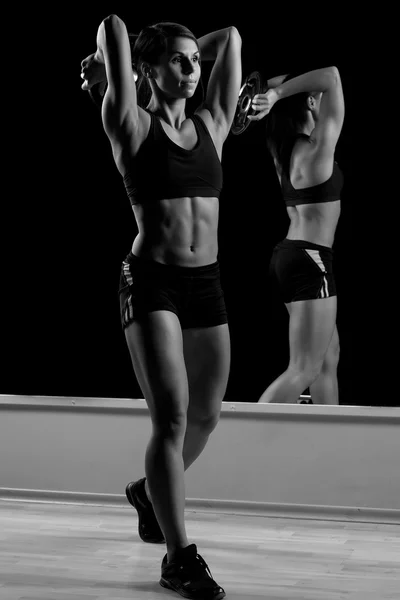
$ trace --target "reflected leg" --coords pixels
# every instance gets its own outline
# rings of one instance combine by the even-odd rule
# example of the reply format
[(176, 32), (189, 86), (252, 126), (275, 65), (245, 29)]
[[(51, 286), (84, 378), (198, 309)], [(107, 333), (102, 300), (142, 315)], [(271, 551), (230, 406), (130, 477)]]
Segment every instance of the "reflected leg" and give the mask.
[(337, 370), (339, 359), (340, 348), (337, 327), (335, 326), (334, 332), (323, 362), (320, 374), (316, 380), (310, 385), (310, 393), (313, 404), (320, 404), (339, 405), (339, 398), (337, 374)]
[(288, 403), (296, 404), (299, 397), (319, 376), (335, 328), (336, 318), (337, 297), (333, 296), (328, 298), (297, 301), (286, 305), (289, 312), (289, 339), (290, 359), (288, 368), (270, 385), (260, 397), (259, 402)]

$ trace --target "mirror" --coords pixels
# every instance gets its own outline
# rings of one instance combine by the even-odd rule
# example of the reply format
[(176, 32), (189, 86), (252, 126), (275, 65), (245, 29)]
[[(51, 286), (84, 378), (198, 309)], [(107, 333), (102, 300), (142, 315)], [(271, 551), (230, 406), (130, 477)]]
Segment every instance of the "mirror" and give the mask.
[[(23, 123), (24, 158), (19, 167), (16, 182), (18, 193), (10, 210), (9, 251), (6, 284), (10, 291), (2, 318), (7, 355), (0, 393), (65, 396), (143, 397), (134, 377), (119, 319), (118, 286), (120, 263), (130, 249), (136, 225), (122, 182), (112, 159), (110, 146), (101, 125), (99, 113), (80, 87), (79, 68), (81, 59), (94, 50), (98, 24), (105, 15), (94, 7), (80, 13), (79, 18), (66, 18), (63, 31), (58, 31), (55, 42), (62, 45), (63, 36), (73, 36), (73, 42), (62, 57), (41, 38), (39, 53), (43, 66), (43, 80), (33, 71), (29, 74), (25, 100), (29, 99), (28, 123)], [(274, 245), (286, 235), (288, 220), (275, 171), (266, 149), (263, 120), (238, 136), (229, 136), (223, 152), (224, 186), (221, 197), (219, 234), (221, 271), (230, 323), (232, 350), (231, 373), (225, 400), (231, 402), (256, 402), (266, 386), (286, 368), (288, 357), (287, 315), (285, 308), (271, 292), (267, 265)], [(264, 17), (232, 14), (210, 19), (206, 12), (166, 10), (155, 16), (153, 8), (142, 8), (133, 15), (126, 7), (116, 13), (135, 31), (156, 19), (184, 22), (198, 36), (233, 23), (240, 31), (243, 42), (243, 76), (256, 70), (267, 78), (292, 70), (303, 71), (336, 64), (342, 77), (347, 113), (336, 155), (345, 176), (341, 215), (335, 239), (335, 273), (338, 290), (338, 325), (341, 347), (338, 375), (340, 404), (355, 404), (352, 385), (353, 374), (351, 284), (353, 273), (347, 257), (352, 247), (352, 210), (351, 135), (354, 104), (351, 67), (347, 60), (347, 47), (333, 43), (325, 32), (317, 32), (310, 47), (310, 37), (302, 28), (267, 25)]]

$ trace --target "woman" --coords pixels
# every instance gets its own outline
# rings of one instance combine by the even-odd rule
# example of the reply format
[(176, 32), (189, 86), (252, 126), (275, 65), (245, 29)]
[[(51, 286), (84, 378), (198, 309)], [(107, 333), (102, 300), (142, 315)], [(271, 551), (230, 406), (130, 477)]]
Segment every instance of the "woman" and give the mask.
[(311, 71), (296, 77), (283, 76), (268, 82), (271, 89), (254, 97), (252, 107), (255, 112), (249, 119), (258, 121), (267, 115), (267, 144), (274, 161), (290, 221), (287, 237), (274, 248), (270, 268), (289, 313), (289, 340), (290, 358), (288, 367), (261, 395), (259, 402), (296, 403), (305, 389), (309, 388), (313, 404), (338, 404), (337, 366), (339, 358), (339, 340), (336, 324), (337, 300), (335, 283), (332, 269), (334, 236), (340, 213), (340, 195), (344, 179), (334, 156), (344, 119), (344, 100), (340, 76), (336, 66)]
[[(82, 61), (83, 90), (88, 90), (106, 77), (107, 87), (102, 104), (103, 126), (110, 141), (115, 163), (123, 179), (139, 228), (131, 251), (122, 264), (120, 292), (121, 318), (134, 370), (148, 406), (152, 422), (152, 435), (146, 451), (145, 468), (146, 478), (127, 485), (127, 496), (139, 513), (139, 534), (145, 542), (166, 542), (167, 552), (162, 562), (160, 583), (187, 598), (224, 598), (226, 593), (213, 579), (195, 544), (189, 544), (185, 530), (184, 513), (185, 501), (184, 472), (199, 456), (218, 422), (230, 368), (230, 340), (223, 293), (220, 282), (217, 241), (219, 196), (222, 188), (221, 155), (234, 117), (241, 81), (241, 37), (234, 26), (219, 30), (197, 39), (186, 27), (173, 23), (161, 23), (145, 27), (135, 41), (132, 57), (126, 25), (117, 15), (110, 15), (100, 25), (97, 36), (97, 52)], [(214, 60), (204, 102), (189, 119), (185, 114), (186, 101), (193, 96), (201, 76), (200, 60)], [(138, 105), (136, 88), (149, 92), (145, 105)], [(137, 83), (132, 75), (132, 63), (138, 76)]]

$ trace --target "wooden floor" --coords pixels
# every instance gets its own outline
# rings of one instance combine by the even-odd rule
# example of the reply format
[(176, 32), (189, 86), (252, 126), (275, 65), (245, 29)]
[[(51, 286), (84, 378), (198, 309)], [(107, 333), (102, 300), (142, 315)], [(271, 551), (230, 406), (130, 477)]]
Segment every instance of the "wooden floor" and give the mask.
[[(226, 600), (400, 600), (400, 525), (270, 518), (187, 512), (187, 529), (190, 542), (197, 543), (199, 552), (209, 565), (214, 578), (227, 592)], [(0, 600), (160, 600), (182, 597), (159, 586), (160, 566), (166, 546), (145, 544), (138, 538), (136, 512), (129, 507), (109, 507), (9, 501), (0, 501)]]

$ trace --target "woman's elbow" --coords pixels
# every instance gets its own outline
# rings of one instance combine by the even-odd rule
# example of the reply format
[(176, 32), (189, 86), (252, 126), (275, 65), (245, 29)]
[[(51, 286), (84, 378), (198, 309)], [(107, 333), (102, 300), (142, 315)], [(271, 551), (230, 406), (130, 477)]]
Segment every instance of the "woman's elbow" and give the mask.
[(340, 76), (338, 68), (336, 66), (332, 66), (328, 68), (328, 71), (329, 73), (335, 81), (338, 81), (340, 78)]
[(125, 27), (125, 25), (123, 21), (117, 15), (113, 13), (109, 15), (103, 20), (104, 26), (110, 29), (121, 28)]
[(229, 36), (230, 40), (234, 41), (234, 43), (241, 45), (242, 41), (242, 39), (238, 30), (235, 26), (231, 26), (228, 28)]
[(123, 20), (119, 18), (116, 14), (112, 14), (104, 19), (103, 24), (106, 39), (112, 40), (119, 39), (127, 33), (126, 25)]
[(116, 21), (120, 20), (118, 16), (116, 14), (112, 13), (106, 17), (104, 18), (104, 22), (111, 23), (114, 21)]

